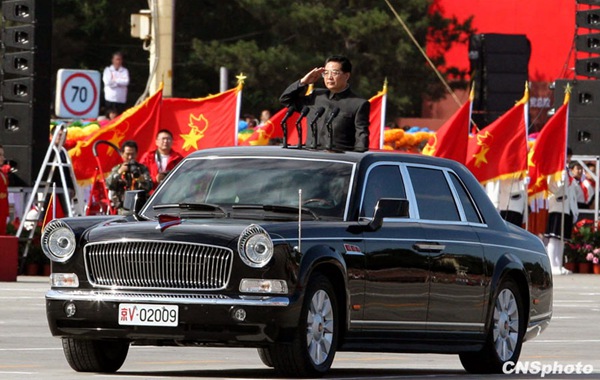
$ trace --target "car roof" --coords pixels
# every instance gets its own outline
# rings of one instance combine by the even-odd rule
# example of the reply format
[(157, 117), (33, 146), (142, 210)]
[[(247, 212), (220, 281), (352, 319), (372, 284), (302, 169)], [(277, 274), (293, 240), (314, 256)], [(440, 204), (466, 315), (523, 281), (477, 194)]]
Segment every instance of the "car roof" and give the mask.
[(439, 158), (416, 154), (386, 151), (368, 151), (363, 153), (355, 152), (333, 152), (325, 150), (317, 150), (290, 148), (285, 149), (280, 146), (254, 146), (250, 147), (236, 147), (216, 148), (197, 151), (187, 157), (225, 156), (229, 157), (242, 156), (283, 157), (329, 160), (344, 161), (351, 163), (366, 163), (380, 161), (388, 161), (414, 163), (429, 165), (455, 168), (461, 165), (453, 161)]

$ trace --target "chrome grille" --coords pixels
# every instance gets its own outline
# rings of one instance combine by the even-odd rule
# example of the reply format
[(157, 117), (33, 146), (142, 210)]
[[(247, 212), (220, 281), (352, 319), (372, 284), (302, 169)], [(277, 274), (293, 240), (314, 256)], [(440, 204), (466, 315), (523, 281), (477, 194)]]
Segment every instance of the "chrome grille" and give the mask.
[(217, 290), (226, 288), (230, 278), (233, 252), (226, 248), (208, 245), (176, 242), (138, 240), (127, 240), (96, 243), (89, 243), (84, 248), (84, 256), (88, 280), (93, 286), (119, 288), (158, 289), (202, 290)]

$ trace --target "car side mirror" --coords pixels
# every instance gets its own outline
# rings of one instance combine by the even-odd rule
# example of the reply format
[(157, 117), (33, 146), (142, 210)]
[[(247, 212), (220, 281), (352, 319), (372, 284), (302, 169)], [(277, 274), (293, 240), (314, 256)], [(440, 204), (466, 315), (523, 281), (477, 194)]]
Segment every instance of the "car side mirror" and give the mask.
[(123, 203), (123, 209), (129, 212), (134, 215), (138, 215), (143, 207), (147, 200), (147, 193), (143, 190), (132, 190), (127, 192), (126, 190)]
[(380, 198), (375, 207), (372, 221), (368, 225), (370, 231), (377, 231), (382, 227), (384, 218), (402, 218), (409, 217), (409, 203), (407, 199)]

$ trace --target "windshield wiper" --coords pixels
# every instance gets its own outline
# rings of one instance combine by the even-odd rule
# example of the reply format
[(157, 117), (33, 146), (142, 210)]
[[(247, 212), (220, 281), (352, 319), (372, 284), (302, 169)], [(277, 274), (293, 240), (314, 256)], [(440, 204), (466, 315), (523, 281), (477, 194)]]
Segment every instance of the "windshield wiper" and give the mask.
[(307, 208), (300, 208), (293, 206), (274, 205), (268, 204), (264, 205), (256, 204), (258, 205), (248, 204), (236, 204), (231, 206), (233, 210), (261, 210), (269, 212), (289, 214), (296, 214), (296, 216), (301, 210), (302, 214), (310, 215), (313, 219), (317, 220), (319, 219), (318, 215), (311, 210)]
[(172, 208), (184, 209), (194, 211), (202, 211), (214, 213), (220, 213), (226, 216), (227, 212), (223, 208), (219, 206), (214, 204), (204, 203), (174, 203), (170, 204), (162, 204), (154, 205), (152, 209), (156, 210)]

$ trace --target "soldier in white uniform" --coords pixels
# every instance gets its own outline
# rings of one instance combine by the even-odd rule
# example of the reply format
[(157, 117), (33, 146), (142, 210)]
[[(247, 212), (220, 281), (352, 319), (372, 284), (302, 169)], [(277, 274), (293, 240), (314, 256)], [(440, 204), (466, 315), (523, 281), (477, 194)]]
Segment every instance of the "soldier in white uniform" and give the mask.
[(492, 181), (487, 183), (485, 189), (492, 202), (503, 218), (505, 220), (522, 228), (527, 216), (527, 197), (525, 181), (521, 179), (507, 179)]
[[(549, 180), (548, 184), (550, 194), (548, 199), (549, 205), (549, 215), (547, 231), (546, 235), (548, 239), (547, 250), (551, 263), (553, 275), (567, 274), (570, 272), (563, 267), (564, 244), (561, 240), (561, 236), (564, 240), (570, 240), (574, 221), (578, 218), (577, 193), (581, 189), (575, 180), (570, 175), (566, 169), (560, 181)], [(563, 224), (563, 213), (564, 215), (564, 229), (562, 228)]]

